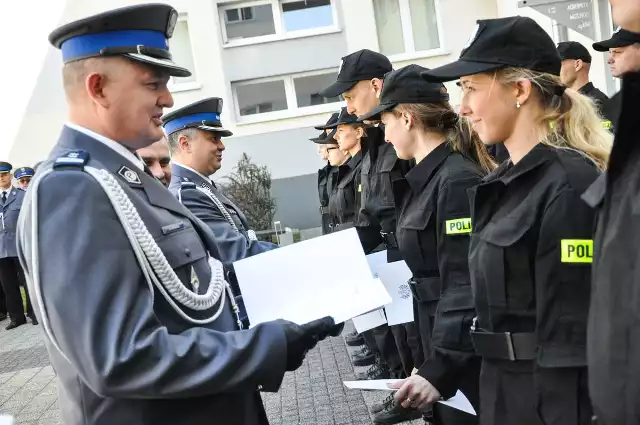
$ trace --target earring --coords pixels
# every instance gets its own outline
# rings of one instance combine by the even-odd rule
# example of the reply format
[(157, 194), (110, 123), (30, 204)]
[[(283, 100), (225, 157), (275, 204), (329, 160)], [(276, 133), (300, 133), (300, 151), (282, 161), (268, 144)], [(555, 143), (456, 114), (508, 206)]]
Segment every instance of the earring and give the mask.
[(516, 108), (518, 108), (518, 110), (521, 106), (520, 102), (518, 100), (516, 103)]

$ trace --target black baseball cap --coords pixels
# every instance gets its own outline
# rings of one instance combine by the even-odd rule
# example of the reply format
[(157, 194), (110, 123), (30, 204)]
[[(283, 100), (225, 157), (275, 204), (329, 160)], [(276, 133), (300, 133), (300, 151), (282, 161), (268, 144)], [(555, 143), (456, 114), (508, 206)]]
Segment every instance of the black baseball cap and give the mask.
[(478, 20), (475, 30), (461, 54), (458, 61), (425, 72), (421, 75), (429, 81), (443, 82), (456, 80), (463, 76), (483, 73), (509, 67), (523, 68), (535, 71), (556, 75), (560, 75), (561, 61), (555, 43), (543, 29), (531, 18), (517, 16), (497, 19)]
[[(334, 138), (336, 131), (335, 127), (329, 127), (333, 124), (338, 121), (339, 113), (333, 113), (326, 123), (325, 125), (315, 126), (317, 127), (313, 127), (318, 130), (322, 130), (318, 137), (310, 139), (312, 142), (320, 144), (337, 144)], [(333, 128), (333, 130), (328, 134), (324, 131), (329, 128)]]
[(612, 48), (623, 47), (635, 44), (636, 43), (640, 43), (640, 33), (637, 33), (625, 30), (619, 27), (613, 34), (611, 38), (603, 41), (598, 42), (593, 44), (593, 48), (597, 51), (602, 52), (606, 52)]
[(339, 125), (348, 124), (362, 124), (358, 119), (356, 115), (349, 114), (346, 107), (343, 107), (340, 112), (336, 121), (328, 124), (319, 128), (324, 129), (336, 129)]
[(413, 64), (391, 72), (385, 76), (380, 98), (380, 105), (358, 119), (379, 121), (381, 112), (391, 110), (399, 104), (411, 104), (440, 103), (449, 101), (449, 96), (444, 85), (440, 83), (427, 82), (421, 77), (422, 73), (428, 71), (429, 69)]
[(342, 62), (336, 82), (319, 93), (322, 96), (328, 98), (337, 97), (350, 89), (360, 81), (376, 78), (383, 78), (385, 74), (392, 70), (392, 65), (388, 58), (382, 54), (366, 49), (364, 49), (348, 55), (342, 58)]
[(581, 60), (586, 63), (592, 63), (592, 57), (586, 47), (579, 43), (574, 41), (570, 41), (568, 42), (560, 42), (557, 47), (558, 52), (560, 56), (561, 60), (571, 59), (574, 60)]

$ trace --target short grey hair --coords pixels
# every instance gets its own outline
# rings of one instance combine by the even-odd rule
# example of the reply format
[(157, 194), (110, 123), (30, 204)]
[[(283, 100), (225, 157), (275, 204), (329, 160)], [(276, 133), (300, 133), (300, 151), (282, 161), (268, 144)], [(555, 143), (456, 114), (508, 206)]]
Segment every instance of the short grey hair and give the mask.
[(175, 154), (178, 150), (179, 146), (179, 140), (182, 135), (188, 138), (186, 139), (191, 139), (197, 136), (197, 128), (187, 128), (185, 129), (179, 130), (167, 136), (167, 138), (171, 155)]

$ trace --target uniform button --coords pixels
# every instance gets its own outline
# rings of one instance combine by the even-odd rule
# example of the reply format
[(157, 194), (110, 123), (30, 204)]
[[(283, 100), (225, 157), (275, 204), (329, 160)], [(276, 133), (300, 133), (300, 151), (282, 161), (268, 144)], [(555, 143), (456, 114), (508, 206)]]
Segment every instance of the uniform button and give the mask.
[(189, 248), (185, 248), (184, 252), (187, 257), (190, 257), (191, 255), (191, 250)]

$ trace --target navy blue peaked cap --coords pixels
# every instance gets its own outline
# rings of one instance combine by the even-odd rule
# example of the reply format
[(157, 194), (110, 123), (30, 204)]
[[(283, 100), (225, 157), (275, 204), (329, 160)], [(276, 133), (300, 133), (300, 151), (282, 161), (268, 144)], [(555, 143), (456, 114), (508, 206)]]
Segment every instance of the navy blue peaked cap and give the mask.
[(164, 130), (167, 136), (177, 131), (188, 128), (198, 128), (205, 131), (215, 132), (224, 137), (232, 136), (234, 134), (223, 127), (220, 118), (222, 112), (223, 102), (221, 98), (212, 97), (191, 104), (171, 112), (162, 117), (163, 125)]
[(143, 4), (111, 10), (66, 24), (54, 30), (49, 36), (50, 43), (62, 51), (63, 61), (67, 63), (93, 57), (103, 57), (119, 55), (163, 70), (173, 76), (184, 77), (190, 76), (191, 72), (172, 61), (168, 40), (172, 37), (178, 16), (177, 10), (167, 4)]

